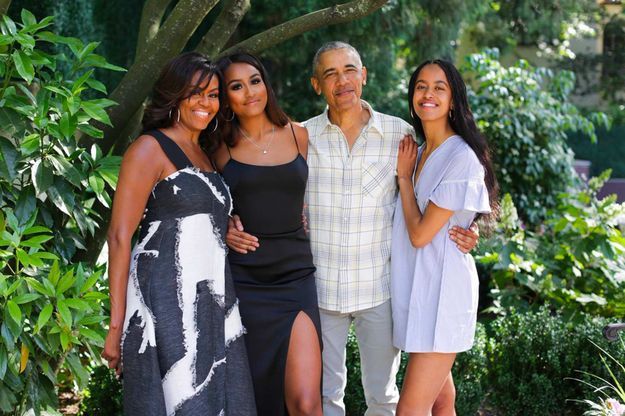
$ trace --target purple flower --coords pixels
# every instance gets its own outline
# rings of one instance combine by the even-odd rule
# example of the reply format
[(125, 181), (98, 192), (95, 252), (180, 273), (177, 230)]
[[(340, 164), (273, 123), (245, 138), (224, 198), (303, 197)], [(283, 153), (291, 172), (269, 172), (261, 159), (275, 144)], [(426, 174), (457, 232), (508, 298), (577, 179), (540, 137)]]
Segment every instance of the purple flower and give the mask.
[(625, 405), (614, 399), (610, 398), (605, 401), (606, 408), (609, 410), (608, 416), (621, 416), (625, 415)]

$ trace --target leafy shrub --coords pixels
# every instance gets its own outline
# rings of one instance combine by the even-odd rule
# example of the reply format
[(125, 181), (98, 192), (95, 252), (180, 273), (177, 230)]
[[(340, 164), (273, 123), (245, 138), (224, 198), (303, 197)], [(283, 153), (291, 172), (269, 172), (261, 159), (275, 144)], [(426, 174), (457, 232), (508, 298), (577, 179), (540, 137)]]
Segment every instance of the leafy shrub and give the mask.
[(625, 351), (620, 351), (616, 345), (611, 345), (602, 337), (601, 330), (606, 323), (605, 319), (585, 315), (576, 323), (552, 314), (544, 308), (535, 313), (511, 313), (492, 322), (490, 329), (495, 340), (489, 351), (488, 383), (489, 387), (488, 404), (496, 409), (498, 414), (510, 416), (580, 415), (583, 407), (577, 402), (568, 399), (584, 398), (589, 394), (588, 387), (572, 379), (577, 377), (590, 382), (589, 373), (596, 374), (602, 377), (610, 377), (597, 354), (596, 347), (589, 341), (591, 340), (622, 361), (625, 357)]
[(469, 56), (464, 69), (470, 80), (469, 98), (480, 129), (490, 140), (498, 179), (503, 193), (510, 193), (523, 221), (531, 225), (539, 225), (547, 216), (547, 211), (557, 205), (557, 195), (570, 187), (576, 177), (572, 168), (573, 154), (567, 144), (567, 131), (580, 131), (596, 141), (595, 124), (607, 125), (607, 117), (602, 113), (584, 117), (573, 104), (568, 102), (568, 97), (574, 86), (575, 75), (569, 71), (554, 72), (545, 68), (533, 68), (527, 61), (521, 60), (515, 65), (506, 68), (498, 61), (499, 55), (498, 50), (487, 50), (483, 53)]
[(122, 385), (115, 375), (114, 371), (105, 366), (99, 366), (93, 369), (89, 383), (83, 393), (83, 397), (80, 407), (80, 414), (86, 416), (122, 416)]
[(570, 134), (568, 142), (575, 154), (576, 159), (582, 159), (591, 161), (591, 175), (595, 176), (607, 169), (612, 169), (613, 173), (612, 177), (625, 178), (625, 142), (623, 139), (625, 136), (625, 118), (624, 116), (619, 125), (615, 119), (611, 129), (607, 130), (602, 128), (597, 131), (598, 141), (593, 144), (589, 144), (583, 139), (580, 134)]
[(483, 255), (477, 257), (479, 262), (489, 269), (493, 305), (491, 311), (503, 313), (511, 307), (521, 310), (547, 305), (569, 316), (574, 316), (581, 311), (608, 316), (622, 317), (625, 313), (625, 238), (618, 226), (619, 219), (625, 214), (625, 206), (616, 203), (613, 196), (598, 200), (596, 194), (610, 173), (606, 172), (600, 177), (591, 179), (587, 185), (571, 194), (560, 194), (557, 198), (557, 207), (550, 211), (542, 231), (523, 230), (519, 222), (510, 196), (506, 195), (503, 200), (501, 221), (495, 234), (482, 245)]
[[(98, 43), (83, 44), (80, 40), (59, 36), (45, 30), (52, 22), (51, 16), (38, 21), (30, 12), (23, 10), (18, 23), (3, 15), (0, 22), (0, 215), (0, 302), (3, 312), (0, 316), (0, 411), (20, 414), (31, 408), (39, 415), (40, 409), (57, 407), (56, 388), (58, 372), (68, 372), (78, 386), (86, 386), (89, 376), (84, 364), (90, 359), (94, 359), (103, 343), (103, 302), (107, 297), (98, 282), (103, 270), (74, 262), (76, 251), (84, 248), (86, 239), (92, 235), (100, 220), (95, 211), (96, 203), (108, 207), (111, 201), (104, 189), (115, 185), (120, 158), (103, 155), (95, 143), (86, 148), (78, 140), (102, 137), (102, 131), (90, 123), (94, 121), (110, 123), (104, 108), (113, 104), (110, 100), (92, 97), (106, 92), (104, 86), (92, 77), (95, 68), (118, 69), (93, 52)], [(70, 55), (45, 53), (50, 45), (65, 45)], [(61, 61), (71, 68), (67, 76), (56, 70)]]

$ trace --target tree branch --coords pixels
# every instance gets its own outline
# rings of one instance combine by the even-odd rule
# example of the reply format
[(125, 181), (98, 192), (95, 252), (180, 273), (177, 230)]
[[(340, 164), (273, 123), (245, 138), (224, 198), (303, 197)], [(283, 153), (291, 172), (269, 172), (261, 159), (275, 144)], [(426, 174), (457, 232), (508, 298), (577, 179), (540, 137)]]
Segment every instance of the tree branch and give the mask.
[(135, 56), (139, 56), (145, 49), (146, 45), (157, 35), (163, 17), (171, 0), (147, 0), (143, 7), (138, 36)]
[(337, 5), (298, 17), (253, 36), (235, 45), (220, 54), (223, 55), (242, 50), (252, 53), (256, 53), (303, 33), (309, 31), (325, 26), (347, 22), (363, 17), (381, 8), (388, 0), (354, 0), (341, 5)]
[(0, 0), (0, 15), (2, 15), (6, 14), (10, 6), (11, 2), (11, 0)]
[(202, 39), (196, 50), (212, 58), (215, 57), (228, 41), (249, 9), (250, 7), (250, 0), (226, 0), (222, 10), (215, 22)]
[(128, 137), (119, 137), (129, 121), (149, 93), (164, 64), (181, 51), (202, 21), (219, 0), (180, 0), (161, 28), (153, 39), (146, 45), (146, 49), (137, 57), (135, 61), (114, 91), (108, 97), (119, 104), (110, 108), (109, 114), (113, 127), (104, 127), (104, 139), (98, 142), (105, 153), (114, 147), (122, 150), (128, 142)]

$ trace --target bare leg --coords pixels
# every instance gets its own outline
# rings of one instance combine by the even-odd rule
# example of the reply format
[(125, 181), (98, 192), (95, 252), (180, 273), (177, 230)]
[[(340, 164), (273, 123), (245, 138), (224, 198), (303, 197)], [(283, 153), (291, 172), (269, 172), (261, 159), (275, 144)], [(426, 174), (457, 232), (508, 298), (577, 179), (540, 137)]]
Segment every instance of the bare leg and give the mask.
[(451, 372), (450, 372), (444, 383), (444, 384), (433, 406), (432, 411), (432, 416), (456, 416), (455, 407), (455, 400), (456, 392)]
[(455, 359), (455, 353), (411, 353), (407, 367), (404, 382), (397, 409), (397, 416), (429, 416), (432, 410), (433, 405), (449, 375)]
[(317, 331), (309, 316), (304, 312), (300, 310), (292, 326), (287, 357), (285, 375), (285, 400), (290, 415), (295, 416), (322, 416), (321, 393), (320, 389), (321, 379), (321, 353)]

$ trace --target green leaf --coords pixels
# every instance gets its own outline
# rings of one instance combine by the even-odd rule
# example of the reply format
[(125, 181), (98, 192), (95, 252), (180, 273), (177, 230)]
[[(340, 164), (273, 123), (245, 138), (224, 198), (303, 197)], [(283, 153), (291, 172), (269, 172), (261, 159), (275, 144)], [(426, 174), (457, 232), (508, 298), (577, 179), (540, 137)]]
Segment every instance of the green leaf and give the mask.
[(30, 57), (20, 50), (13, 52), (12, 55), (16, 70), (21, 77), (30, 84), (34, 78), (34, 68), (31, 61)]
[(79, 333), (83, 336), (91, 340), (92, 341), (94, 341), (97, 346), (102, 347), (104, 343), (104, 339), (100, 334), (93, 330), (86, 327), (80, 327), (79, 329)]
[[(3, 138), (0, 138), (0, 176), (11, 183), (17, 177), (17, 163), (19, 155), (14, 146), (7, 140)], [(4, 109), (0, 109), (0, 123), (4, 122), (2, 116)], [(7, 124), (0, 125), (0, 129), (6, 128)]]
[(81, 186), (81, 173), (66, 159), (62, 156), (58, 155), (50, 155), (49, 159), (52, 165), (57, 171), (61, 175), (65, 177), (71, 184), (77, 187)]
[[(37, 236), (21, 242), (21, 245), (24, 246), (34, 248), (41, 248), (41, 244), (53, 238), (53, 236), (49, 235), (37, 235)], [(32, 258), (32, 253), (31, 256)]]
[(39, 233), (51, 233), (52, 231), (48, 228), (43, 226), (37, 225), (36, 226), (30, 227), (25, 230), (24, 229), (23, 235), (27, 235)]
[(23, 33), (19, 33), (14, 37), (23, 48), (28, 50), (31, 51), (34, 49), (35, 45), (35, 39), (31, 36), (27, 34)]
[(75, 96), (78, 90), (93, 74), (94, 70), (92, 68), (91, 70), (85, 71), (79, 78), (75, 80), (72, 86), (72, 92)]
[(88, 182), (90, 186), (94, 193), (99, 194), (104, 193), (105, 183), (103, 179), (97, 175), (91, 175), (88, 180)]
[(48, 279), (55, 288), (57, 284), (60, 277), (60, 270), (58, 261), (55, 261), (52, 265), (51, 267), (48, 275)]
[(22, 317), (22, 313), (20, 307), (12, 300), (8, 300), (6, 304), (9, 314), (14, 321), (19, 325), (21, 325)]
[(13, 298), (13, 300), (17, 305), (28, 303), (38, 299), (41, 297), (39, 294), (33, 293), (27, 293), (20, 295)]
[(6, 227), (6, 220), (4, 214), (4, 213), (1, 209), (0, 211), (0, 234), (5, 231)]
[(89, 277), (84, 283), (81, 287), (79, 293), (82, 294), (86, 292), (92, 288), (101, 276), (101, 271), (97, 271), (90, 276)]
[(8, 364), (8, 356), (7, 351), (4, 345), (0, 345), (0, 379), (4, 379), (4, 377), (6, 373)]
[(107, 320), (108, 318), (107, 316), (97, 315), (93, 315), (91, 316), (87, 316), (81, 319), (78, 323), (81, 325), (89, 326), (88, 325), (98, 324)]
[(105, 85), (101, 82), (95, 79), (91, 78), (90, 78), (86, 80), (86, 84), (97, 91), (107, 94), (107, 90)]
[(51, 316), (53, 311), (53, 307), (52, 304), (47, 304), (41, 311), (37, 320), (36, 327), (36, 332), (38, 332), (46, 325), (49, 320)]
[(75, 201), (74, 196), (72, 189), (64, 179), (56, 176), (53, 186), (47, 189), (47, 193), (50, 198), (56, 207), (64, 213), (71, 217), (72, 211), (74, 209)]
[(37, 21), (34, 15), (29, 11), (25, 9), (21, 9), (21, 17), (23, 25), (26, 26), (34, 25), (38, 22)]
[(69, 340), (70, 342), (69, 334), (66, 332), (61, 332), (60, 336), (60, 340), (63, 351), (67, 351), (69, 347)]
[(97, 121), (101, 122), (110, 126), (112, 126), (110, 119), (107, 113), (104, 108), (100, 104), (89, 101), (83, 101), (81, 104), (81, 108), (91, 117)]
[(88, 124), (79, 124), (77, 127), (80, 131), (94, 138), (103, 138), (104, 136), (103, 131), (99, 129)]
[(86, 56), (90, 54), (98, 47), (100, 43), (98, 42), (92, 42), (88, 44), (78, 53), (78, 58), (81, 60), (85, 58)]
[(15, 24), (12, 19), (10, 19), (5, 13), (2, 17), (4, 23), (8, 31), (11, 35), (15, 35), (17, 33), (17, 29)]
[(60, 280), (56, 288), (56, 295), (58, 296), (62, 294), (69, 289), (73, 285), (76, 280), (74, 273), (72, 269), (70, 269)]
[(53, 297), (54, 295), (54, 290), (53, 286), (51, 290), (43, 284), (37, 280), (29, 277), (25, 279), (29, 287), (30, 287), (40, 293), (49, 297)]
[(59, 299), (57, 302), (57, 309), (61, 318), (63, 322), (67, 327), (71, 328), (72, 324), (72, 316), (70, 311), (68, 307), (63, 299)]
[(90, 311), (91, 309), (89, 303), (83, 300), (74, 298), (68, 298), (64, 300), (65, 304), (70, 308), (84, 312), (86, 311)]
[(17, 248), (15, 252), (17, 257), (21, 264), (25, 267), (29, 267), (32, 263), (30, 257), (23, 249), (19, 248)]
[(37, 206), (36, 205), (36, 199), (31, 190), (27, 189), (23, 189), (19, 196), (15, 206), (14, 212), (15, 216), (18, 221), (20, 227), (26, 225), (34, 215), (36, 215)]
[(31, 175), (34, 187), (38, 195), (42, 195), (52, 185), (54, 177), (52, 170), (48, 164), (46, 160), (37, 159), (31, 169)]

